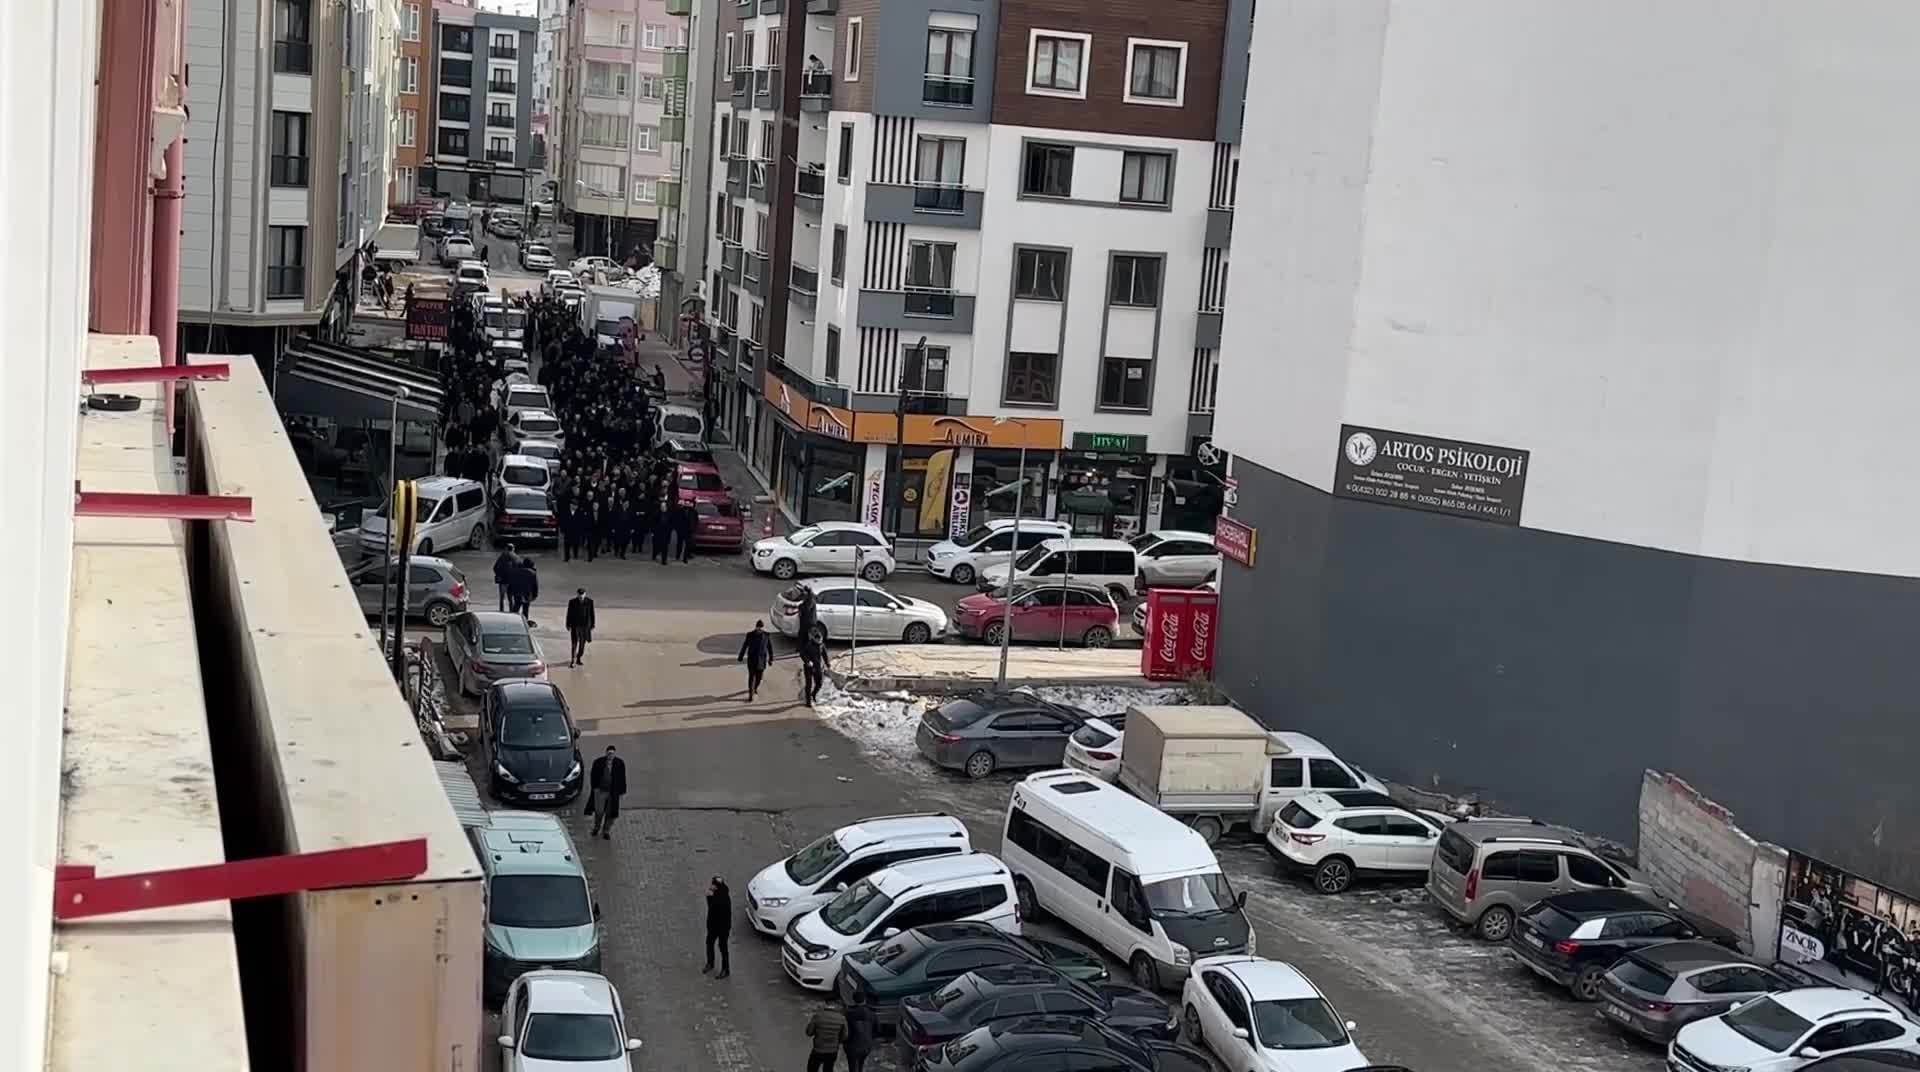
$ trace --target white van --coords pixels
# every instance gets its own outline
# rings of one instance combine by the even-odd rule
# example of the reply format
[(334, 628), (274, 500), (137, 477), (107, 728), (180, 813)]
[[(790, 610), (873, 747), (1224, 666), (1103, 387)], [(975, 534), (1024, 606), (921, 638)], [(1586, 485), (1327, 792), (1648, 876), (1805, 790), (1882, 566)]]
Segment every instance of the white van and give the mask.
[(1001, 852), (1013, 872), (1021, 918), (1038, 919), (1051, 913), (1128, 964), (1136, 983), (1150, 990), (1180, 987), (1196, 958), (1255, 952), (1255, 937), (1244, 912), (1245, 896), (1234, 892), (1207, 843), (1189, 827), (1118, 788), (1078, 770), (1060, 769), (1035, 773), (1015, 785), (1008, 808)]
[[(479, 549), (487, 545), (487, 499), (485, 490), (479, 482), (446, 476), (432, 476), (415, 481), (420, 518), (412, 554), (428, 555), (465, 548)], [(359, 545), (363, 552), (376, 555), (388, 552), (389, 538), (389, 505), (361, 519)]]
[(748, 918), (758, 932), (779, 937), (795, 917), (814, 911), (857, 882), (882, 869), (915, 860), (971, 853), (970, 839), (964, 824), (954, 817), (937, 812), (870, 817), (828, 833), (787, 858), (760, 871), (746, 886)]
[[(1108, 588), (1118, 604), (1130, 600), (1137, 571), (1136, 551), (1127, 541), (1105, 538), (1056, 538), (1047, 540), (1015, 558), (1010, 565), (1014, 580), (1065, 580)], [(991, 591), (1004, 585), (1008, 580), (1009, 563), (979, 570), (981, 591)]]
[(883, 869), (856, 883), (821, 908), (793, 919), (787, 927), (781, 960), (787, 975), (805, 988), (824, 991), (834, 989), (844, 956), (909, 929), (935, 923), (976, 920), (1017, 935), (1020, 918), (1009, 868), (999, 859), (988, 854), (972, 854), (914, 861)]
[(703, 414), (700, 409), (687, 406), (669, 404), (659, 406), (659, 421), (654, 438), (654, 447), (659, 448), (671, 439), (693, 440), (702, 443), (706, 442), (706, 431)]
[(1064, 522), (1023, 518), (1019, 521), (1017, 547), (1015, 541), (1015, 522), (1011, 519), (996, 519), (977, 526), (958, 539), (936, 542), (927, 553), (927, 569), (935, 576), (963, 585), (972, 585), (985, 567), (1006, 563), (1016, 552), (1028, 550), (1050, 539), (1070, 536), (1070, 528)]

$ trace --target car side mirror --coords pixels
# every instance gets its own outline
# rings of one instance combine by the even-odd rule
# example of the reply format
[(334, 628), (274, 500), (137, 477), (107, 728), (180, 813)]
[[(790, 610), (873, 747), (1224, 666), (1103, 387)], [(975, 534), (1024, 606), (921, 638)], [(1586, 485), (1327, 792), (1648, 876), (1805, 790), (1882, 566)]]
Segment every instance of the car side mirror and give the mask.
[(890, 927), (883, 930), (878, 937), (882, 940), (888, 939), (898, 935), (900, 933), (898, 928), (892, 928)]
[(1806, 1046), (1799, 1051), (1798, 1056), (1805, 1058), (1812, 1059), (1818, 1058), (1822, 1056), (1823, 1052), (1817, 1048), (1812, 1046)]
[(1357, 1027), (1357, 1022), (1349, 1020), (1345, 1022), (1344, 1027), (1349, 1032), (1353, 1032)]
[(503, 1034), (498, 1036), (497, 1040), (499, 1045), (506, 1049), (513, 1049), (515, 1046), (515, 1040), (513, 1036), (509, 1034)]
[(628, 1051), (638, 1051), (643, 1045), (642, 1040), (630, 1038), (625, 1041), (625, 1046)]
[(1244, 910), (1248, 900), (1248, 892), (1243, 890), (1238, 892), (1235, 899), (1235, 906), (1236, 910)]
[(1251, 1037), (1248, 1029), (1242, 1028), (1235, 1028), (1232, 1032), (1233, 1037), (1239, 1040), (1247, 1040)]

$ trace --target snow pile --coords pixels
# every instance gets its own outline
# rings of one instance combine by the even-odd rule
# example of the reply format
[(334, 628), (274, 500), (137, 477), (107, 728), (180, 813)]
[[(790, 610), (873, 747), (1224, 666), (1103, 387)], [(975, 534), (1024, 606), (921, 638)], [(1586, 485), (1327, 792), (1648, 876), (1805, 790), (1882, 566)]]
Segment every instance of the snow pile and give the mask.
[(658, 266), (650, 263), (631, 274), (603, 284), (607, 286), (633, 292), (635, 296), (641, 299), (658, 299), (660, 292), (661, 278)]

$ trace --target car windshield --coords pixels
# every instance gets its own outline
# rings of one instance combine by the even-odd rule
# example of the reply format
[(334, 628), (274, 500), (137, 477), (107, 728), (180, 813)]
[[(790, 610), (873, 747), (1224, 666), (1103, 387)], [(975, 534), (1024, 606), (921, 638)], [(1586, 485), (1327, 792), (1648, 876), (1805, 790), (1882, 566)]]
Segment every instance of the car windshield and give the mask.
[(1211, 915), (1234, 910), (1234, 894), (1224, 875), (1215, 872), (1162, 880), (1145, 884), (1144, 890), (1150, 913), (1155, 917)]
[(619, 319), (601, 318), (595, 321), (595, 334), (617, 337), (623, 333), (623, 328)]
[(524, 328), (526, 321), (525, 313), (518, 309), (509, 309), (506, 313), (506, 323), (509, 330), (518, 330)]
[(506, 714), (501, 730), (500, 744), (508, 748), (535, 749), (569, 747), (574, 739), (563, 712), (557, 708), (536, 708), (528, 710), (515, 710)]
[(1675, 981), (1673, 975), (1630, 956), (1615, 963), (1608, 973), (1618, 984), (1636, 989), (1657, 996), (1665, 995)]
[(620, 1058), (626, 1050), (614, 1017), (607, 1015), (576, 1013), (534, 1013), (528, 1020), (525, 1036), (519, 1043), (519, 1054), (528, 1059), (558, 1061), (606, 1061)]
[(544, 512), (549, 510), (549, 503), (545, 492), (523, 488), (510, 488), (505, 493), (504, 504), (507, 511), (524, 512)]
[(1072, 735), (1072, 740), (1076, 743), (1085, 747), (1098, 748), (1107, 745), (1115, 739), (1115, 735), (1093, 724), (1083, 726)]
[(848, 858), (835, 833), (829, 833), (815, 841), (787, 859), (785, 868), (790, 878), (797, 883), (805, 885), (811, 884), (825, 877), (830, 871)]
[(480, 646), (482, 654), (495, 655), (530, 655), (532, 651), (532, 644), (530, 636), (524, 632), (489, 631), (482, 633)]
[(549, 476), (547, 468), (543, 466), (509, 465), (503, 467), (501, 479), (504, 483), (535, 487), (542, 486), (547, 483)]
[(1729, 1028), (1755, 1044), (1775, 1053), (1786, 1053), (1813, 1025), (1771, 998), (1760, 998), (1726, 1013), (1722, 1018), (1723, 1023)]
[(533, 443), (529, 442), (520, 444), (521, 452), (531, 456), (549, 460), (558, 460), (560, 456), (560, 450), (556, 445), (549, 443)]
[(1332, 1008), (1322, 998), (1309, 998), (1255, 1002), (1252, 1007), (1255, 1030), (1261, 1044), (1268, 1049), (1314, 1049), (1341, 1046), (1349, 1041), (1346, 1031)]
[(893, 900), (868, 880), (863, 880), (842, 893), (821, 910), (821, 918), (834, 932), (849, 936), (860, 934), (891, 907)]
[(594, 921), (585, 881), (578, 875), (554, 874), (507, 874), (493, 877), (489, 902), (489, 920), (497, 926), (535, 928), (567, 928), (591, 925)]
[(1127, 541), (1136, 551), (1143, 552), (1160, 542), (1163, 538), (1161, 534), (1151, 532), (1137, 535)]
[(559, 431), (560, 427), (559, 423), (555, 418), (541, 416), (525, 417), (520, 422), (521, 431), (528, 434), (545, 436)]
[(1015, 561), (1015, 568), (1019, 570), (1027, 570), (1036, 565), (1050, 553), (1052, 549), (1046, 543), (1034, 546), (1020, 555)]
[(507, 406), (515, 408), (538, 409), (544, 410), (550, 408), (550, 399), (544, 388), (526, 384), (512, 386), (508, 391)]
[(820, 534), (824, 530), (813, 526), (807, 526), (789, 533), (786, 537), (787, 541), (795, 545), (805, 545)]
[(703, 491), (721, 491), (726, 488), (722, 480), (716, 473), (700, 471), (691, 471), (682, 469), (679, 474), (679, 486), (684, 489)]

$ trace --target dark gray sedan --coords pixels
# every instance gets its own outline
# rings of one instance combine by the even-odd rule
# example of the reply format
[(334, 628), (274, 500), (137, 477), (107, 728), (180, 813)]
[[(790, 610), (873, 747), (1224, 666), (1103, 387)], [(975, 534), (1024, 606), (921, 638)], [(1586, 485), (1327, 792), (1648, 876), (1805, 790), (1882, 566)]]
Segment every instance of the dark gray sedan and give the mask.
[(1648, 946), (1626, 953), (1600, 978), (1600, 1016), (1615, 1026), (1653, 1042), (1667, 1044), (1685, 1024), (1722, 1013), (1752, 998), (1793, 988), (1799, 984), (1716, 943), (1703, 940), (1682, 940)]
[[(445, 626), (453, 616), (468, 610), (469, 592), (464, 575), (448, 559), (426, 556), (411, 556), (406, 587), (406, 613), (408, 617), (425, 619), (435, 627)], [(391, 572), (397, 571), (397, 560), (390, 560), (384, 570), (378, 561), (367, 562), (349, 572), (355, 595), (364, 613), (373, 617), (381, 614), (383, 598), (392, 603), (391, 589), (385, 583)]]
[(972, 778), (983, 778), (1000, 768), (1044, 768), (1061, 766), (1068, 738), (1092, 715), (1078, 708), (1044, 701), (1028, 693), (979, 694), (955, 699), (925, 712), (916, 733), (917, 750), (943, 768), (963, 771)]
[(461, 692), (475, 695), (489, 682), (519, 678), (546, 679), (546, 667), (542, 651), (527, 624), (518, 614), (486, 611), (457, 614), (446, 625), (446, 644)]

